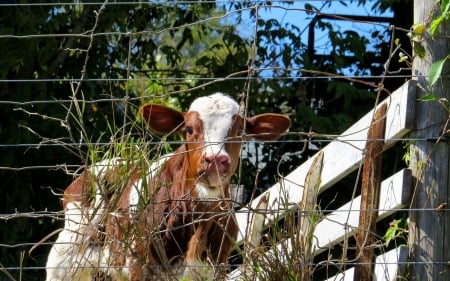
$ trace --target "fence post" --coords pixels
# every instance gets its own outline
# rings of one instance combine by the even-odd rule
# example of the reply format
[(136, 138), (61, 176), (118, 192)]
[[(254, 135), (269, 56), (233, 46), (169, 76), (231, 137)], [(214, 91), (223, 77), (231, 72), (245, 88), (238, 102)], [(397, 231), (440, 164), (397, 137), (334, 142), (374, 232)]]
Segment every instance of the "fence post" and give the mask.
[(382, 154), (384, 145), (387, 104), (382, 104), (379, 108), (374, 111), (374, 115), (368, 132), (363, 165), (361, 185), (361, 198), (358, 230), (355, 237), (357, 253), (354, 277), (353, 281), (372, 281), (374, 265), (373, 264), (375, 260), (374, 245), (376, 241), (376, 223), (378, 215), (378, 210), (381, 184)]
[(414, 0), (414, 22), (427, 25), (427, 32), (420, 38), (416, 37), (415, 44), (423, 46), (425, 53), (423, 58), (419, 58), (417, 51), (413, 63), (413, 77), (417, 77), (418, 83), (417, 94), (418, 98), (432, 91), (438, 99), (434, 101), (417, 101), (414, 129), (411, 136), (413, 140), (427, 138), (427, 141), (417, 140), (410, 145), (410, 167), (416, 182), (411, 205), (409, 228), (409, 238), (410, 280), (450, 280), (450, 268), (447, 263), (450, 259), (450, 219), (449, 212), (445, 210), (440, 211), (440, 207), (449, 208), (448, 202), (450, 194), (449, 177), (449, 142), (445, 139), (438, 138), (449, 130), (449, 103), (442, 99), (450, 100), (450, 85), (448, 77), (448, 61), (442, 73), (445, 77), (438, 80), (434, 87), (429, 86), (428, 76), (433, 63), (444, 58), (449, 55), (448, 25), (444, 20), (433, 39), (429, 35), (430, 22), (440, 14), (440, 1), (430, 0)]

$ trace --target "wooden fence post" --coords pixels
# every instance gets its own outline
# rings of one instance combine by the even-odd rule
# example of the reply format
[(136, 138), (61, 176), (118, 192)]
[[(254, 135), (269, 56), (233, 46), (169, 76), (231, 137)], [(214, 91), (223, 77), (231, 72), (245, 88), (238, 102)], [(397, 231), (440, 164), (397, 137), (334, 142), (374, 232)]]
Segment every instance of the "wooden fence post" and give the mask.
[[(428, 139), (415, 141), (410, 145), (410, 167), (416, 182), (411, 205), (409, 228), (409, 236), (410, 280), (450, 280), (450, 268), (447, 263), (450, 259), (450, 215), (447, 210), (450, 193), (449, 178), (449, 140), (438, 138), (449, 130), (449, 111), (443, 105), (449, 106), (444, 99), (450, 100), (450, 85), (448, 75), (448, 61), (443, 72), (443, 78), (430, 88), (428, 77), (431, 65), (449, 55), (450, 40), (448, 36), (448, 25), (444, 20), (434, 38), (430, 37), (429, 31), (430, 23), (440, 12), (440, 1), (430, 0), (414, 0), (414, 22), (427, 25), (427, 32), (415, 43), (424, 46), (425, 55), (422, 59), (416, 55), (413, 62), (413, 77), (417, 77), (418, 83), (417, 98), (431, 92), (437, 96), (437, 101), (417, 101), (416, 107), (415, 126), (411, 135), (412, 139)], [(440, 211), (441, 206), (445, 209)]]
[(376, 110), (368, 132), (364, 160), (364, 164), (362, 174), (361, 197), (359, 224), (356, 236), (356, 241), (357, 255), (355, 268), (354, 281), (372, 281), (375, 257), (376, 228), (381, 184), (382, 155), (384, 144), (387, 104), (382, 104), (382, 106)]

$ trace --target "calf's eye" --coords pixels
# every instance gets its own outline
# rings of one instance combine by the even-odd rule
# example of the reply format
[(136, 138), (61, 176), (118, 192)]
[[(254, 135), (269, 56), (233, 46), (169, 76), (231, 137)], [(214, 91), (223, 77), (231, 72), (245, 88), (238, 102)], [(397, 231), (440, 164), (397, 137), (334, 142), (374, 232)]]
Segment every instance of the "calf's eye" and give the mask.
[(193, 134), (193, 128), (189, 126), (186, 126), (185, 128), (185, 132), (190, 135)]

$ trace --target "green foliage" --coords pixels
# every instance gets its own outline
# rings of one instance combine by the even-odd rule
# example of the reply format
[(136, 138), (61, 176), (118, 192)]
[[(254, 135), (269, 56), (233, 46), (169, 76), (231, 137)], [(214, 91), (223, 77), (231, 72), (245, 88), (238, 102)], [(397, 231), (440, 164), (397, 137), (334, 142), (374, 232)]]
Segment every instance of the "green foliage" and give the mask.
[(430, 86), (433, 86), (441, 76), (444, 65), (446, 62), (450, 57), (450, 56), (448, 56), (436, 62), (431, 65), (429, 72), (429, 80)]
[(430, 34), (434, 37), (439, 27), (443, 21), (448, 21), (450, 17), (450, 1), (448, 0), (443, 0), (439, 2), (441, 3), (440, 7), (441, 15), (440, 15), (433, 19), (433, 21), (431, 23), (430, 30)]
[(450, 117), (450, 106), (449, 102), (447, 98), (442, 98), (438, 99), (436, 95), (433, 93), (429, 93), (417, 99), (418, 100), (424, 102), (433, 102), (437, 101), (449, 115)]
[[(438, 30), (441, 24), (447, 23), (450, 17), (450, 0), (444, 0), (440, 2), (440, 14), (434, 17), (431, 22), (429, 29), (429, 32), (431, 36), (435, 37)], [(430, 67), (428, 75), (429, 85), (430, 88), (433, 87), (442, 76), (443, 75), (443, 71), (447, 61), (450, 59), (450, 54), (445, 57), (433, 63)], [(417, 46), (421, 46), (420, 50), (415, 48), (416, 53), (418, 53), (419, 57), (423, 58), (425, 54), (425, 50), (419, 42), (421, 40), (414, 40), (416, 38), (420, 38), (425, 34), (427, 30), (427, 26), (425, 24), (415, 23), (412, 28), (414, 33), (412, 38), (413, 38), (413, 43), (415, 42)], [(450, 108), (448, 104), (448, 100), (444, 98), (439, 100), (434, 93), (428, 93), (424, 96), (417, 99), (424, 102), (433, 101), (438, 101), (445, 110), (450, 113)]]
[(411, 159), (411, 142), (407, 141), (409, 142), (404, 142), (404, 148), (406, 152), (403, 154), (402, 159), (405, 163), (406, 166), (409, 167)]
[(407, 230), (406, 219), (402, 218), (397, 220), (395, 219), (391, 222), (389, 223), (389, 227), (386, 232), (384, 236), (386, 246), (389, 246), (390, 242), (400, 238), (401, 239), (403, 240), (402, 243), (406, 243), (406, 236)]
[(436, 95), (432, 93), (429, 93), (423, 96), (418, 98), (419, 101), (436, 101), (437, 99)]

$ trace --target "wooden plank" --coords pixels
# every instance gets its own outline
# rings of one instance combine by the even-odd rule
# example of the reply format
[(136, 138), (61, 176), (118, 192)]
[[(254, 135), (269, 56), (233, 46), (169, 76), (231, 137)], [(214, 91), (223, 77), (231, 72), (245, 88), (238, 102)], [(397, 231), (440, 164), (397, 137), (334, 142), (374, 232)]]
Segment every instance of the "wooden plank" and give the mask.
[(369, 281), (372, 279), (373, 263), (375, 255), (373, 247), (376, 241), (376, 222), (378, 213), (376, 210), (379, 204), (380, 189), (381, 183), (382, 159), (382, 155), (384, 143), (380, 141), (384, 138), (386, 120), (385, 117), (387, 107), (385, 103), (381, 107), (376, 110), (369, 130), (366, 145), (362, 174), (361, 197), (361, 202), (359, 216), (359, 223), (356, 235), (356, 241), (357, 255), (356, 259), (357, 263), (355, 267), (354, 281)]
[(406, 276), (407, 272), (407, 265), (409, 252), (407, 246), (401, 246), (377, 257), (374, 271), (375, 275), (374, 281), (386, 281), (407, 280)]
[[(320, 176), (322, 171), (323, 159), (323, 153), (319, 152), (312, 165), (305, 180), (305, 187), (303, 193), (300, 211), (301, 216), (299, 216), (300, 223), (298, 234), (299, 241), (298, 245), (301, 245), (302, 251), (304, 251), (304, 261), (308, 262), (312, 261), (314, 257), (311, 253), (311, 247), (315, 225), (314, 221), (316, 221), (318, 216), (315, 212), (317, 209), (317, 198), (320, 185)], [(301, 280), (306, 280), (305, 278), (301, 278)]]
[[(257, 256), (264, 252), (264, 248), (260, 244), (262, 234), (264, 219), (264, 213), (254, 212), (250, 220), (248, 235), (245, 242), (242, 255), (244, 264), (252, 264), (252, 260)], [(253, 268), (254, 267), (249, 266), (244, 266), (239, 268), (239, 275), (242, 280), (255, 280), (256, 273)], [(257, 206), (257, 210), (265, 210), (267, 207), (268, 196), (263, 196)]]
[[(374, 272), (375, 272), (374, 276), (373, 281), (387, 281), (404, 280), (400, 277), (405, 276), (406, 265), (408, 253), (408, 250), (406, 246), (401, 246), (377, 257), (376, 260)], [(354, 278), (354, 268), (351, 268), (330, 278), (326, 279), (326, 281), (352, 281)]]
[[(385, 135), (386, 137), (385, 142), (388, 144), (392, 144), (396, 142), (409, 132), (414, 126), (415, 110), (417, 109), (415, 108), (417, 93), (417, 81), (413, 81), (411, 80), (404, 84), (396, 91), (392, 95), (393, 101), (389, 104), (389, 108), (386, 115), (386, 131)], [(396, 97), (397, 93), (403, 96), (400, 97)]]
[[(365, 146), (365, 142), (369, 125), (373, 115), (373, 111), (371, 111), (336, 139), (321, 150), (324, 154), (323, 169), (321, 179), (320, 192), (322, 192), (330, 187), (335, 183), (346, 176), (357, 168), (362, 158), (362, 151)], [(386, 132), (386, 140), (387, 146), (411, 130), (411, 119), (414, 115), (414, 106), (410, 106), (415, 102), (415, 81), (409, 81), (392, 94), (390, 98), (382, 102), (388, 104)], [(269, 194), (268, 210), (270, 211), (266, 218), (266, 223), (273, 221), (276, 216), (280, 216), (280, 210), (287, 205), (295, 209), (301, 201), (304, 181), (312, 163), (315, 157), (312, 157), (305, 162), (284, 178), (278, 183), (265, 192)], [(260, 198), (256, 198), (250, 205), (237, 211), (236, 216), (240, 230), (238, 237), (237, 242), (241, 243), (246, 235), (249, 215), (248, 213), (255, 209), (256, 205)]]
[[(359, 224), (359, 217), (361, 197), (357, 196), (352, 202), (349, 202), (325, 217), (316, 227), (314, 235), (316, 237), (314, 247), (316, 255), (327, 250), (333, 245), (341, 242), (347, 237), (354, 235)], [(412, 184), (412, 180), (411, 171), (407, 169), (403, 169), (392, 176), (384, 180), (381, 185), (378, 216), (378, 221), (383, 219), (392, 214), (398, 210), (409, 206), (411, 196)]]

